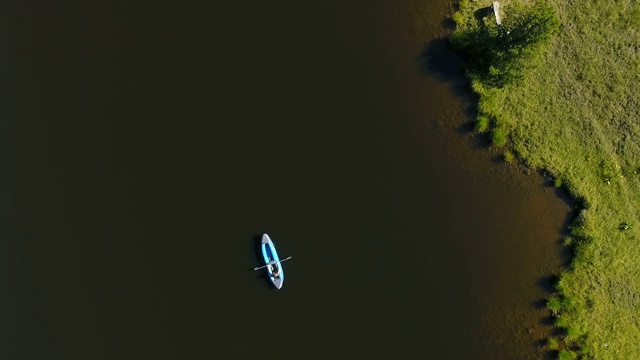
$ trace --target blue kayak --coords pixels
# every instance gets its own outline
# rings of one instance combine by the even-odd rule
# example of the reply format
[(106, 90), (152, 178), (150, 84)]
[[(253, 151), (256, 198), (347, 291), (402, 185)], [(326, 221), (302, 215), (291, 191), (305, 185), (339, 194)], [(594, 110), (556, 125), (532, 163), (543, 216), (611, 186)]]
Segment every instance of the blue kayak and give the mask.
[(261, 248), (263, 256), (268, 273), (270, 279), (277, 289), (281, 289), (283, 285), (284, 279), (284, 270), (281, 264), (281, 260), (279, 258), (274, 244), (266, 232), (262, 237), (261, 244)]

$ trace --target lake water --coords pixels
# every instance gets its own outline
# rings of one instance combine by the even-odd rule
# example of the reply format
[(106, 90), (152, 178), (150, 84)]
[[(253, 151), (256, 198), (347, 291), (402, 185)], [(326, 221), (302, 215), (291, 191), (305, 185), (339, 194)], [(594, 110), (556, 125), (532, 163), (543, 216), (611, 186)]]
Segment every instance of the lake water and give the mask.
[[(81, 5), (21, 4), (0, 5), (0, 174), (2, 250), (0, 256), (0, 359), (539, 359), (543, 353), (536, 345), (550, 331), (539, 305), (548, 287), (547, 278), (561, 267), (559, 240), (571, 208), (538, 176), (498, 161), (499, 152), (483, 150), (480, 140), (467, 131), (473, 103), (463, 85), (459, 62), (445, 47), (449, 1), (401, 0), (395, 1), (222, 1), (193, 3), (147, 2)], [(281, 257), (294, 256), (284, 264), (287, 280), (279, 292), (254, 267), (261, 264), (255, 239), (264, 232), (271, 234)]]

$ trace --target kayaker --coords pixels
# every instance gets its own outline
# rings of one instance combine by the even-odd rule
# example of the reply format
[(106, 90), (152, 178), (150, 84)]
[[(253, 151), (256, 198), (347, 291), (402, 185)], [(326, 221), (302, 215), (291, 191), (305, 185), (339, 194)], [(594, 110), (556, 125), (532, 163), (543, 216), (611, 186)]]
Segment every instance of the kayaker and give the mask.
[(280, 268), (278, 266), (273, 273), (273, 276), (277, 278), (278, 277), (279, 277)]

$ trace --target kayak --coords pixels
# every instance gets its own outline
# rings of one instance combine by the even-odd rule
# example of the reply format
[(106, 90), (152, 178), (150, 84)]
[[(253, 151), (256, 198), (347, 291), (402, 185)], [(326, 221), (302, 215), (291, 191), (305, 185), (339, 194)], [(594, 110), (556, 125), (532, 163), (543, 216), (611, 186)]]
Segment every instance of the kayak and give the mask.
[(261, 248), (262, 252), (269, 278), (277, 289), (281, 289), (283, 285), (284, 279), (284, 271), (273, 242), (265, 232), (262, 237), (261, 244)]

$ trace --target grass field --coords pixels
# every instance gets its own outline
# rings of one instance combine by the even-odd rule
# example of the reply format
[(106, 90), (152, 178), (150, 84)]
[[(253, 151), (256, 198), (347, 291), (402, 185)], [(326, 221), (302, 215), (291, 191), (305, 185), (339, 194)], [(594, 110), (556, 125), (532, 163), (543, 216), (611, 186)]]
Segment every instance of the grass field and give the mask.
[[(531, 68), (525, 69), (525, 80), (497, 89), (476, 82), (471, 86), (479, 96), (479, 114), (492, 120), (489, 130), (497, 128), (508, 134), (507, 148), (532, 167), (548, 170), (583, 208), (571, 228), (572, 235), (565, 242), (575, 251), (572, 263), (561, 276), (557, 286), (560, 293), (549, 304), (550, 311), (556, 314), (556, 325), (563, 329), (559, 348), (561, 357), (573, 356), (566, 351), (573, 351), (585, 359), (640, 359), (640, 2), (633, 0), (602, 1), (588, 0), (549, 0), (560, 21), (560, 30), (543, 50)], [(491, 5), (489, 0), (460, 0), (458, 12), (453, 15), (458, 31), (479, 25), (473, 11)], [(501, 1), (503, 22), (509, 15), (508, 1)]]

